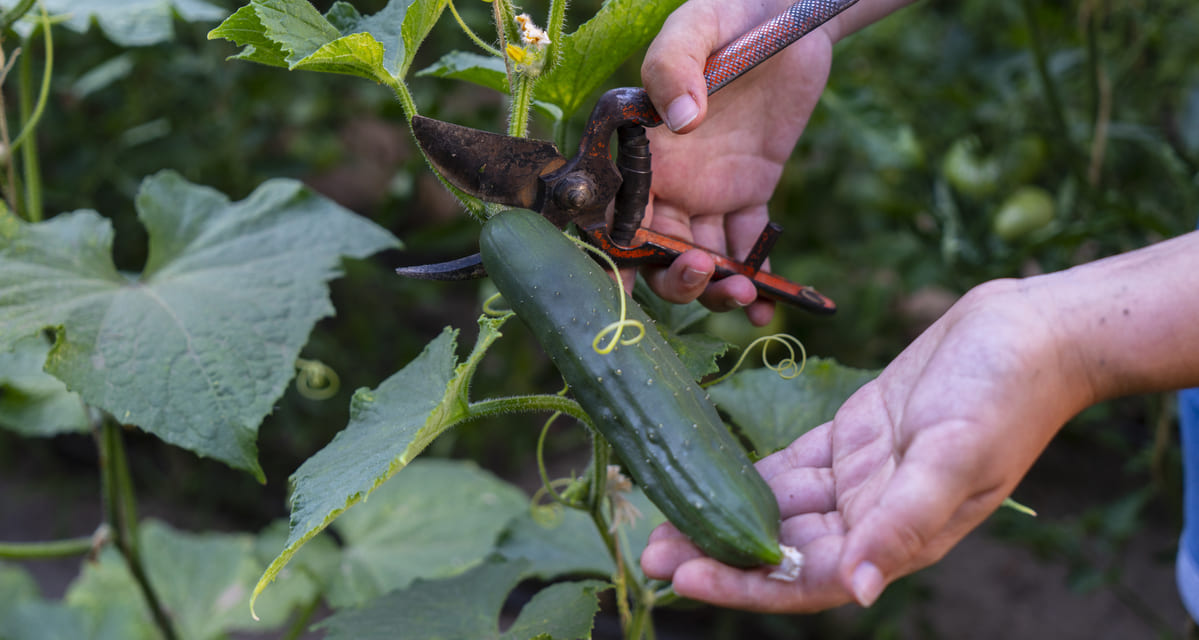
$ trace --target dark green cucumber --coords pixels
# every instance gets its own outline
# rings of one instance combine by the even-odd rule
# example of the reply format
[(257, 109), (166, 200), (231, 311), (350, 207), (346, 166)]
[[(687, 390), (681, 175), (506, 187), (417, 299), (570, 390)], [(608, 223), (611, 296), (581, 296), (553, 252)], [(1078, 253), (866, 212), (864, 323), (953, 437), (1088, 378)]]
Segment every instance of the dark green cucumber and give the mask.
[(744, 567), (778, 563), (782, 559), (778, 540), (779, 514), (777, 500), (719, 416), (708, 397), (637, 304), (628, 299), (627, 316), (646, 325), (645, 338), (633, 345), (621, 346), (609, 354), (599, 354), (592, 345), (598, 333), (619, 318), (619, 292), (609, 275), (541, 215), (521, 209), (500, 213), (484, 225), (480, 244), (484, 266), (507, 303), (530, 329), (570, 386), (573, 394), (622, 461), (626, 470), (669, 520), (707, 554), (727, 564)]

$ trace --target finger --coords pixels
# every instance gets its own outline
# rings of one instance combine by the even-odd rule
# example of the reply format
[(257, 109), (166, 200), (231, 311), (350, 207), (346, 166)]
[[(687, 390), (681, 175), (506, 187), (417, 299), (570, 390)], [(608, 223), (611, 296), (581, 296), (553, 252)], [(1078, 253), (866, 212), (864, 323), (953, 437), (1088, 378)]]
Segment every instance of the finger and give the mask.
[(930, 544), (942, 541), (942, 533), (954, 514), (968, 498), (968, 479), (972, 477), (972, 471), (943, 457), (935, 462), (907, 459), (897, 467), (887, 486), (876, 498), (877, 502), (860, 521), (852, 522), (846, 537), (845, 553), (839, 569), (844, 586), (851, 591), (860, 605), (868, 606), (874, 602), (887, 583), (921, 566), (919, 559), (927, 563)]
[(703, 73), (705, 61), (717, 44), (717, 27), (720, 23), (717, 6), (700, 3), (688, 3), (683, 5), (668, 18), (648, 49), (641, 70), (642, 82), (655, 108), (672, 131), (683, 133), (693, 130), (702, 122), (707, 110), (707, 88)]
[(702, 552), (674, 527), (668, 524), (664, 524), (655, 529), (642, 553), (640, 561), (643, 570), (649, 578), (669, 581), (679, 566), (691, 560), (703, 556)]
[(752, 325), (758, 327), (763, 327), (768, 325), (772, 321), (776, 308), (776, 303), (769, 299), (760, 297), (744, 309), (746, 315)]
[(807, 513), (827, 513), (836, 511), (836, 498), (835, 481), (831, 467), (820, 468), (804, 467), (786, 470), (771, 477), (767, 482), (779, 502), (780, 516), (784, 519)]
[(710, 283), (699, 298), (700, 302), (713, 311), (729, 311), (747, 307), (757, 300), (758, 294), (756, 288), (748, 277), (740, 275), (734, 275)]
[(714, 272), (715, 264), (710, 255), (701, 250), (689, 250), (679, 256), (666, 268), (649, 268), (644, 271), (646, 279), (652, 290), (666, 301), (678, 304), (684, 304), (692, 301), (699, 297), (707, 286)]
[(832, 423), (828, 422), (809, 431), (798, 438), (789, 446), (758, 461), (755, 466), (759, 473), (769, 482), (774, 475), (791, 469), (803, 467), (832, 467)]
[(721, 606), (766, 613), (798, 613), (822, 610), (850, 602), (852, 597), (839, 581), (837, 573), (837, 560), (841, 554), (843, 539), (837, 535), (827, 535), (814, 540), (800, 549), (804, 557), (804, 566), (796, 582), (786, 582), (768, 578), (769, 569), (738, 570), (706, 557), (701, 557), (685, 562), (676, 569), (673, 578), (673, 589), (681, 596)]

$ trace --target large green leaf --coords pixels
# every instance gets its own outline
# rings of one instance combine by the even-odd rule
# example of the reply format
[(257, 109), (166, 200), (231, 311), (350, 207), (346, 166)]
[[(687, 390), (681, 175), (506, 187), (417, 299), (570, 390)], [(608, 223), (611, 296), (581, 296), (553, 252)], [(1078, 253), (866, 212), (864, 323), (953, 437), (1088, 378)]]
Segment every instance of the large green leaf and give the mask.
[[(584, 512), (573, 509), (564, 509), (555, 505), (540, 508), (556, 511), (546, 518), (543, 512), (537, 518), (526, 510), (509, 524), (496, 551), (501, 557), (529, 562), (527, 574), (547, 581), (566, 576), (611, 576), (615, 571), (613, 560), (592, 519)], [(646, 545), (650, 534), (655, 527), (664, 522), (665, 518), (640, 490), (634, 489), (630, 494), (622, 494), (642, 515), (632, 523), (622, 525), (618, 530), (623, 552), (628, 558), (638, 558)]]
[[(256, 539), (250, 534), (193, 533), (176, 530), (161, 522), (150, 520), (140, 526), (139, 547), (146, 569), (147, 577), (183, 640), (205, 640), (223, 638), (228, 632), (242, 630), (265, 631), (284, 624), (296, 609), (313, 601), (319, 594), (318, 584), (303, 574), (290, 575), (286, 587), (274, 591), (259, 602), (257, 609), (260, 620), (256, 621), (249, 615), (248, 596), (264, 565), (255, 552)], [(111, 548), (102, 553), (98, 562), (86, 564), (79, 578), (71, 586), (64, 601), (74, 610), (86, 613), (86, 619), (97, 619), (107, 614), (134, 630), (150, 626), (152, 619), (139, 589), (125, 562), (115, 550)], [(118, 620), (112, 612), (123, 612)]]
[(557, 63), (537, 84), (537, 97), (560, 106), (568, 118), (596, 90), (603, 84), (628, 57), (647, 44), (657, 34), (666, 18), (684, 0), (607, 0), (593, 17), (572, 33), (565, 36), (561, 44)]
[(0, 352), (0, 426), (28, 436), (49, 436), (65, 432), (87, 430), (89, 423), (83, 402), (78, 394), (70, 392), (62, 382), (42, 370), (52, 344), (41, 335), (34, 335), (18, 341), (11, 352)]
[(328, 600), (334, 607), (359, 606), (387, 592), (408, 586), (414, 579), (443, 577), (458, 574), (480, 563), (493, 549), (505, 525), (517, 514), (527, 510), (528, 498), (524, 493), (471, 463), (436, 460), (417, 460), (403, 473), (371, 494), (369, 500), (342, 515), (332, 526), (344, 546), (341, 563), (328, 592)]
[[(105, 35), (116, 44), (127, 47), (151, 45), (174, 40), (173, 20), (176, 16), (188, 22), (215, 22), (227, 14), (221, 6), (200, 0), (42, 0), (43, 5), (54, 20), (79, 33), (85, 33), (94, 21)], [(16, 27), (19, 34), (28, 35), (40, 19), (40, 11), (35, 6)], [(12, 8), (19, 0), (1, 0), (0, 7)]]
[(336, 2), (323, 16), (306, 0), (253, 0), (228, 18), (208, 35), (209, 39), (221, 38), (229, 40), (244, 48), (235, 58), (280, 67), (353, 75), (388, 84), (402, 80), (411, 65), (415, 52), (443, 11), (446, 0), (391, 0), (380, 12), (364, 17), (348, 2)]
[(92, 404), (171, 443), (262, 476), (256, 457), (257, 428), (293, 376), (295, 359), (317, 319), (333, 314), (326, 283), (338, 275), (341, 256), (363, 257), (399, 243), (388, 232), (289, 180), (272, 180), (238, 203), (213, 190), (191, 184), (175, 173), (165, 171), (145, 180), (137, 199), (138, 215), (149, 233), (149, 257), (143, 274), (135, 277), (118, 273), (111, 260), (113, 232), (110, 222), (90, 210), (64, 214), (39, 224), (26, 224), (8, 214), (0, 214), (0, 352), (12, 350), (18, 341), (47, 328), (57, 329), (57, 340), (45, 368)]
[(273, 579), (302, 545), (406, 466), (438, 436), (467, 416), (467, 387), (475, 368), (490, 345), (501, 335), (499, 329), (510, 315), (499, 318), (480, 318), (480, 334), (474, 349), (466, 361), (456, 366), (456, 331), (449, 328), (427, 345), (420, 355), (373, 390), (359, 389), (352, 400), (349, 425), (323, 449), (304, 462), (292, 477), (290, 531), (285, 547), (263, 576), (255, 590), (256, 595)]
[(859, 388), (876, 376), (878, 372), (844, 367), (829, 359), (809, 358), (801, 375), (793, 379), (785, 379), (773, 370), (762, 368), (744, 371), (708, 389), (713, 401), (739, 427), (758, 453), (765, 455), (784, 447), (809, 430), (831, 420), (842, 403)]
[(407, 588), (393, 592), (375, 600), (361, 610), (346, 611), (335, 615), (319, 624), (328, 632), (327, 640), (526, 640), (530, 638), (553, 640), (580, 640), (589, 638), (598, 603), (597, 594), (610, 587), (606, 583), (591, 581), (556, 584), (538, 593), (524, 607), (507, 632), (499, 631), (499, 616), (510, 591), (522, 580), (526, 567), (525, 563), (493, 560), (455, 577), (438, 580), (418, 580)]

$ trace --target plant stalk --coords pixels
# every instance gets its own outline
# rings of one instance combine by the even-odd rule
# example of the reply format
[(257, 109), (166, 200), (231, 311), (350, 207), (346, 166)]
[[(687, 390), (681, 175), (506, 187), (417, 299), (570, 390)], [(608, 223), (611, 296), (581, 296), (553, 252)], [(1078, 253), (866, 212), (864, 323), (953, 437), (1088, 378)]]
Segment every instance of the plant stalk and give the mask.
[(147, 576), (135, 538), (137, 531), (136, 523), (128, 519), (137, 517), (128, 462), (119, 425), (107, 419), (100, 427), (100, 458), (102, 491), (108, 519), (114, 535), (114, 540), (143, 596), (157, 626), (167, 640), (177, 640), (179, 636)]
[[(36, 105), (32, 101), (33, 90), (31, 55), (22, 55), (19, 61), (19, 110), (22, 130), (11, 143), (8, 151), (11, 155), (19, 148), (21, 149), (25, 194), (25, 218), (33, 223), (43, 220), (42, 184), (38, 151), (33, 137), (47, 102), (53, 71), (54, 53), (52, 30), (44, 5), (41, 10), (42, 16), (42, 30), (45, 41), (45, 59), (41, 84)], [(31, 41), (26, 41), (24, 48), (31, 51)]]
[(532, 395), (516, 396), (488, 399), (470, 403), (467, 408), (467, 414), (463, 420), (473, 420), (512, 413), (559, 412), (572, 417), (590, 426), (590, 418), (576, 401), (557, 395), (550, 395)]
[(319, 594), (309, 602), (300, 613), (284, 635), (282, 636), (283, 640), (299, 640), (307, 629), (311, 620), (319, 606), (322, 598)]
[(20, 0), (14, 7), (3, 14), (0, 18), (0, 31), (6, 31), (21, 18), (31, 10), (35, 3), (35, 0)]
[(511, 102), (507, 135), (515, 137), (528, 137), (529, 121), (534, 94), (534, 86), (537, 79), (528, 73), (517, 72)]
[(0, 542), (0, 558), (24, 560), (53, 559), (84, 555), (90, 552), (93, 546), (93, 537), (89, 536), (61, 540), (38, 542)]

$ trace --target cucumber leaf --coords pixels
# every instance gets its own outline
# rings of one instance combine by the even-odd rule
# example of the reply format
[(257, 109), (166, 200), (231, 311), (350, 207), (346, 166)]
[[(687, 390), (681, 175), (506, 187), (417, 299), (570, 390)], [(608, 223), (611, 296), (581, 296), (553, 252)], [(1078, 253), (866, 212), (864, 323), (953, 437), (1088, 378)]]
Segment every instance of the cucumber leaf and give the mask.
[(811, 429), (831, 420), (843, 402), (859, 388), (874, 378), (878, 372), (845, 367), (830, 359), (808, 358), (803, 372), (796, 378), (788, 380), (769, 369), (762, 368), (743, 371), (724, 381), (707, 388), (714, 402), (741, 430), (759, 454), (765, 455), (785, 447)]
[(584, 23), (574, 32), (563, 37), (557, 62), (536, 84), (537, 97), (560, 106), (566, 117), (571, 116), (616, 70), (628, 58), (651, 41), (658, 32), (666, 18), (684, 0), (608, 0), (591, 19)]
[(109, 221), (93, 211), (76, 211), (34, 225), (0, 212), (0, 352), (11, 351), (20, 341), (49, 327), (57, 336), (44, 368), (91, 404), (166, 441), (264, 478), (256, 456), (257, 429), (294, 374), (294, 363), (316, 321), (333, 313), (326, 282), (338, 276), (341, 256), (364, 257), (399, 243), (389, 232), (288, 180), (269, 180), (241, 202), (231, 202), (219, 192), (189, 183), (173, 172), (163, 172), (144, 180), (135, 204), (149, 237), (149, 256), (144, 271), (135, 277), (117, 272), (111, 258), (113, 230)]
[[(106, 37), (116, 44), (126, 47), (146, 46), (172, 41), (174, 37), (173, 20), (177, 17), (188, 22), (215, 22), (225, 16), (226, 12), (221, 6), (201, 0), (41, 0), (46, 10), (53, 20), (78, 33), (86, 33), (94, 21)], [(21, 37), (28, 36), (41, 21), (41, 11), (35, 6), (14, 28)], [(1, 0), (0, 7), (10, 10), (19, 0)]]
[[(313, 601), (319, 594), (318, 584), (303, 574), (291, 575), (286, 586), (273, 592), (257, 608), (260, 620), (253, 619), (247, 606), (248, 595), (263, 566), (255, 551), (256, 537), (250, 534), (196, 533), (177, 530), (159, 521), (147, 520), (139, 527), (139, 547), (146, 569), (147, 577), (179, 632), (181, 638), (201, 640), (223, 638), (231, 631), (264, 631), (282, 626), (296, 609)], [(122, 617), (118, 620), (131, 629), (153, 628), (151, 615), (140, 591), (124, 560), (114, 548), (104, 550), (97, 562), (86, 564), (81, 574), (68, 590), (64, 603), (92, 620), (117, 611)], [(158, 638), (158, 633), (148, 635), (124, 636), (130, 638)]]
[(418, 580), (408, 587), (378, 598), (362, 609), (338, 613), (317, 625), (328, 632), (328, 640), (368, 640), (397, 638), (397, 629), (403, 629), (403, 637), (412, 640), (429, 640), (449, 638), (469, 638), (473, 640), (524, 640), (531, 638), (554, 640), (583, 640), (591, 637), (591, 628), (599, 605), (598, 594), (611, 587), (607, 583), (595, 581), (559, 583), (540, 591), (523, 608), (508, 630), (499, 632), (500, 614), (509, 593), (522, 580), (527, 564), (492, 559), (456, 577), (437, 580)]
[(507, 73), (504, 61), (494, 56), (461, 51), (454, 51), (444, 55), (435, 63), (415, 73), (416, 77), (430, 77), (454, 79), (468, 82), (504, 93), (509, 91)]
[(43, 371), (43, 365), (52, 345), (40, 334), (17, 341), (12, 352), (0, 352), (0, 426), (27, 436), (49, 436), (67, 432), (85, 431), (90, 426), (83, 401), (78, 394), (69, 391), (61, 381)]
[(332, 526), (344, 546), (342, 559), (327, 593), (328, 602), (335, 608), (360, 606), (387, 592), (406, 587), (418, 578), (436, 578), (456, 575), (482, 562), (492, 551), (506, 524), (519, 513), (527, 512), (529, 498), (523, 492), (471, 463), (441, 460), (417, 460), (404, 473), (375, 490), (364, 503), (344, 513)]
[(420, 355), (373, 390), (359, 389), (352, 399), (349, 425), (324, 448), (305, 461), (292, 476), (290, 531), (284, 548), (267, 569), (254, 590), (255, 599), (306, 542), (406, 466), (437, 437), (467, 416), (467, 387), (475, 369), (490, 345), (501, 336), (499, 330), (510, 314), (499, 318), (483, 317), (479, 319), (480, 331), (474, 349), (466, 361), (456, 365), (456, 331), (448, 328), (426, 346)]
[[(562, 508), (556, 504), (538, 508), (537, 516), (526, 510), (509, 523), (496, 550), (497, 554), (512, 561), (524, 561), (529, 563), (526, 575), (547, 581), (566, 576), (586, 576), (607, 577), (613, 575), (616, 569), (613, 560), (589, 515), (579, 510)], [(655, 527), (667, 520), (639, 489), (635, 489), (624, 497), (642, 514), (633, 523), (622, 525), (621, 533), (622, 549), (631, 559), (639, 557)]]
[(208, 34), (209, 39), (224, 38), (244, 48), (233, 58), (286, 68), (352, 75), (391, 85), (402, 80), (411, 65), (415, 52), (443, 11), (446, 0), (391, 0), (380, 12), (364, 17), (349, 3), (337, 2), (322, 16), (308, 0), (251, 0)]
[[(415, 73), (416, 77), (430, 77), (461, 80), (508, 94), (509, 90), (506, 69), (503, 60), (494, 56), (481, 55), (472, 52), (454, 51), (443, 56), (435, 63)], [(533, 106), (557, 123), (565, 117), (562, 110), (558, 105), (542, 100), (534, 100)]]

